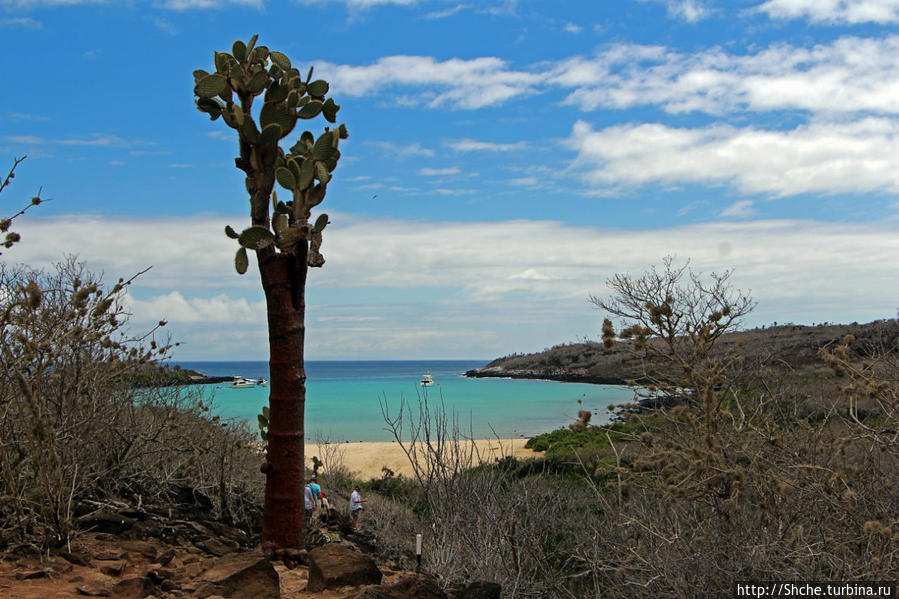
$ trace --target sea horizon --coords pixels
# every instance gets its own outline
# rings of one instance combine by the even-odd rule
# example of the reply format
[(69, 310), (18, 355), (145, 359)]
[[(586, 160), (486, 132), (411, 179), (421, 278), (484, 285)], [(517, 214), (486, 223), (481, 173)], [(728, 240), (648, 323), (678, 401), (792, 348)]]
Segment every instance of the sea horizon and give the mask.
[[(415, 417), (426, 402), (432, 412), (442, 405), (451, 428), (455, 422), (461, 435), (476, 438), (523, 438), (564, 427), (576, 420), (578, 410), (590, 410), (594, 423), (607, 422), (610, 414), (608, 406), (629, 402), (634, 397), (629, 387), (503, 378), (470, 378), (463, 376), (467, 370), (484, 366), (490, 360), (306, 360), (307, 385), (305, 420), (306, 442), (388, 441), (395, 439), (384, 415), (394, 418), (402, 404), (406, 421), (402, 436), (408, 441), (409, 407)], [(234, 389), (219, 385), (197, 385), (212, 407), (212, 413), (224, 418), (247, 421), (255, 430), (257, 415), (268, 402), (268, 387)], [(267, 361), (173, 361), (169, 364), (200, 372), (208, 376), (260, 378), (270, 379)], [(420, 384), (423, 374), (432, 374), (435, 386), (425, 387)]]

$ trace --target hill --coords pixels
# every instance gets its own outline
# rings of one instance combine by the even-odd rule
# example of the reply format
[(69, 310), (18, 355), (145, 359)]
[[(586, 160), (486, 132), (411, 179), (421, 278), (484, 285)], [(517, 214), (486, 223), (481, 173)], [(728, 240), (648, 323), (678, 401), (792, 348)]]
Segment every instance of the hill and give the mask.
[[(718, 351), (722, 353), (733, 352), (743, 357), (746, 363), (780, 371), (795, 370), (827, 372), (828, 368), (818, 354), (820, 348), (836, 345), (848, 333), (857, 339), (854, 350), (859, 358), (873, 346), (895, 347), (899, 338), (899, 321), (892, 319), (862, 324), (827, 324), (808, 326), (788, 324), (742, 331), (725, 334), (718, 343)], [(558, 345), (540, 352), (528, 354), (514, 354), (496, 359), (481, 368), (468, 371), (465, 376), (542, 379), (601, 384), (624, 384), (628, 381), (640, 381), (643, 372), (641, 363), (628, 342), (618, 342), (608, 349), (599, 342), (584, 342)]]

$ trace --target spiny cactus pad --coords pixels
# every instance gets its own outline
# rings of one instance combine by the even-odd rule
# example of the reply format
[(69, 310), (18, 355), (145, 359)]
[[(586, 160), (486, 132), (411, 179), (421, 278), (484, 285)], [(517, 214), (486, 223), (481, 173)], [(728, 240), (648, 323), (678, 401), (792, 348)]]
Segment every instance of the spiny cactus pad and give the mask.
[(326, 226), (329, 222), (328, 218), (329, 218), (327, 214), (323, 213), (317, 218), (313, 229), (316, 233), (323, 231)]
[(286, 189), (291, 190), (295, 188), (297, 181), (292, 171), (288, 168), (281, 167), (276, 170), (276, 179), (279, 184)]
[(241, 246), (248, 249), (258, 250), (268, 246), (274, 241), (274, 236), (267, 228), (259, 226), (252, 226), (242, 231), (238, 240)]
[(311, 119), (318, 115), (322, 110), (323, 103), (318, 100), (313, 100), (302, 107), (298, 112), (298, 117), (302, 119)]
[(247, 253), (246, 248), (240, 247), (237, 251), (235, 258), (235, 268), (238, 274), (244, 275), (248, 268), (248, 257)]

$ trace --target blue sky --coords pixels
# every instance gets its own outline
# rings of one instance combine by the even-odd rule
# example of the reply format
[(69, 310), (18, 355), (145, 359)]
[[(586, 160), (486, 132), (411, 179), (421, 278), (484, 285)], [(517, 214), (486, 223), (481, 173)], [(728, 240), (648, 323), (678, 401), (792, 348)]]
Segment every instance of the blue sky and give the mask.
[(0, 0), (0, 37), (5, 89), (0, 98), (0, 167), (27, 153), (13, 186), (0, 199), (7, 214), (41, 188), (50, 202), (16, 222), (24, 242), (0, 258), (45, 266), (72, 252), (112, 279), (153, 266), (131, 289), (128, 300), (136, 329), (166, 318), (180, 359), (267, 359), (264, 305), (255, 270), (240, 278), (232, 269), (234, 245), (221, 232), (249, 224), (242, 174), (233, 167), (235, 132), (194, 109), (192, 70), (212, 68), (212, 54), (252, 35), (328, 81), (350, 135), (322, 209), (332, 217), (322, 249), (328, 263), (309, 275), (306, 357), (322, 359), (486, 358), (597, 336), (603, 315), (586, 302), (587, 294), (605, 294), (605, 280), (617, 272), (640, 273), (671, 253), (704, 272), (734, 269), (733, 282), (759, 302), (746, 325), (860, 321), (896, 317), (899, 296), (899, 0), (636, 0), (600, 1), (273, 0)]

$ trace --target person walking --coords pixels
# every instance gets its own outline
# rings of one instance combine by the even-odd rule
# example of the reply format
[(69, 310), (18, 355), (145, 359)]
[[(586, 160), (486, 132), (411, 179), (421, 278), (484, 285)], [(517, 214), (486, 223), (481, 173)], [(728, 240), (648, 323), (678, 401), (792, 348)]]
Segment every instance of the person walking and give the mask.
[(304, 497), (305, 519), (307, 526), (311, 526), (313, 514), (321, 499), (321, 488), (317, 483), (317, 478), (314, 474), (307, 484), (304, 490)]
[(308, 483), (304, 489), (304, 498), (305, 520), (306, 525), (310, 526), (313, 513), (316, 505), (314, 491)]
[(359, 516), (364, 507), (361, 505), (367, 501), (361, 498), (360, 487), (356, 486), (350, 497), (350, 510), (352, 522), (352, 528), (356, 528)]
[(330, 503), (326, 496), (326, 492), (322, 490), (320, 495), (321, 499), (321, 504), (322, 512), (320, 515), (320, 520), (324, 523), (329, 522), (331, 518), (331, 510)]

